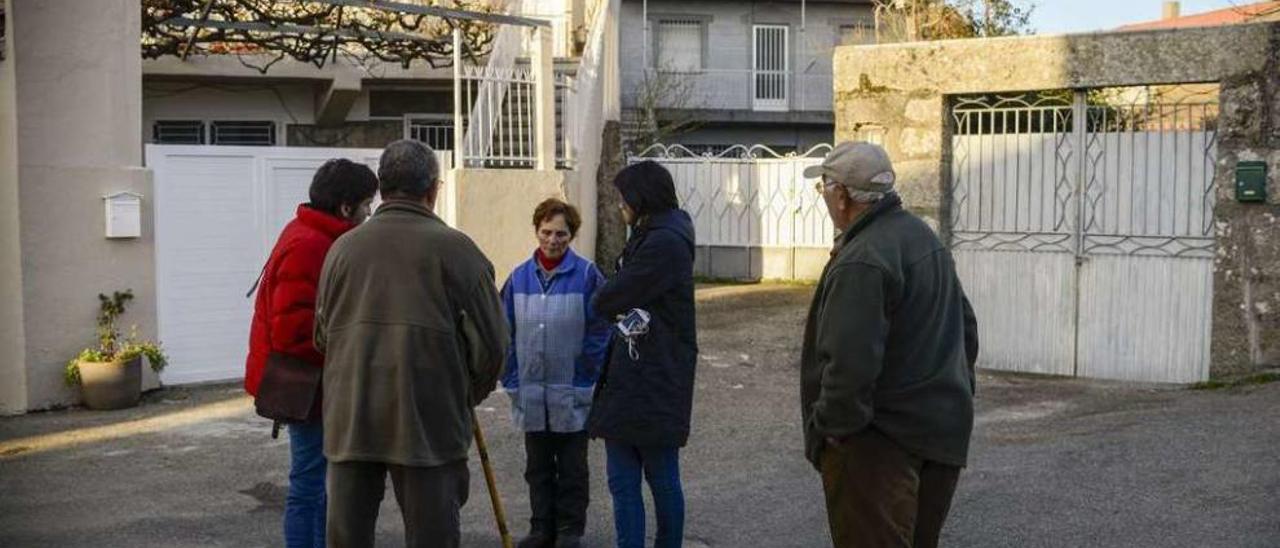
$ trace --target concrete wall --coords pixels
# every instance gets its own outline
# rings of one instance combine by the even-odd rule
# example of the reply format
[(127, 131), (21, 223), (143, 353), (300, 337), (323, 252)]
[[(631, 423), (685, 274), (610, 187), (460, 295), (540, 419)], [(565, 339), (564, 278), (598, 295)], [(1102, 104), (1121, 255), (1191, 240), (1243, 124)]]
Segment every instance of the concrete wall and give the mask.
[(18, 171), (15, 53), (12, 27), (15, 21), (10, 0), (4, 0), (6, 25), (4, 49), (8, 58), (0, 61), (0, 355), (5, 357), (0, 361), (0, 415), (23, 412), (27, 405), (27, 390), (25, 360), (25, 332), (23, 320), (23, 308)]
[(716, 279), (729, 279), (743, 281), (778, 280), (818, 280), (830, 257), (830, 250), (815, 248), (698, 246), (696, 250), (694, 270), (695, 276)]
[[(93, 344), (98, 293), (131, 287), (137, 297), (122, 323), (137, 324), (143, 336), (155, 337), (154, 261), (149, 176), (141, 167), (141, 60), (138, 54), (140, 15), (136, 0), (101, 0), (94, 7), (111, 16), (85, 17), (83, 3), (71, 0), (12, 0), (7, 15), (12, 21), (14, 48), (6, 64), (12, 64), (16, 81), (17, 147), (17, 186), (20, 211), (21, 274), (27, 393), (26, 408), (36, 409), (73, 402), (77, 393), (62, 383), (63, 365), (83, 347)], [(104, 238), (103, 194), (130, 190), (144, 195), (143, 239), (110, 241)], [(0, 259), (9, 254), (0, 246)]]
[[(947, 152), (946, 97), (952, 94), (1009, 92), (1052, 89), (1203, 82), (1221, 82), (1216, 210), (1219, 253), (1214, 276), (1213, 374), (1221, 374), (1280, 362), (1280, 243), (1280, 147), (1280, 24), (1266, 23), (1209, 28), (952, 41), (838, 48), (835, 53), (836, 141), (852, 139), (867, 125), (887, 128), (882, 141), (895, 161), (901, 193), (907, 205), (937, 226), (946, 216), (945, 187), (950, 168)], [(1263, 159), (1270, 163), (1269, 203), (1259, 205), (1234, 203), (1234, 169), (1238, 160)]]
[(148, 81), (143, 84), (142, 133), (144, 142), (153, 143), (153, 123), (158, 120), (201, 120), (276, 121), (278, 145), (289, 145), (286, 138), (288, 124), (313, 124), (315, 120), (315, 105), (318, 85), (309, 83), (231, 83)]
[(452, 171), (452, 184), (448, 184), (443, 191), (451, 195), (443, 198), (452, 202), (454, 226), (471, 237), (494, 265), (496, 280), (500, 285), (518, 264), (530, 258), (537, 245), (531, 217), (537, 204), (549, 197), (566, 198), (566, 189), (573, 172), (558, 171), (463, 169)]

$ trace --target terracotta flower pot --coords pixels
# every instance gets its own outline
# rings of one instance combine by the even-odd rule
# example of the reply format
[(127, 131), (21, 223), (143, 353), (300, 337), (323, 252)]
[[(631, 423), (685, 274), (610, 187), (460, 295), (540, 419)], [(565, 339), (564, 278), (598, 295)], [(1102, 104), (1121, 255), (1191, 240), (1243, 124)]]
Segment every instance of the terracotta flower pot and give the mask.
[(135, 406), (139, 403), (141, 394), (141, 356), (126, 361), (98, 362), (78, 361), (81, 381), (81, 389), (85, 406), (91, 409), (102, 410), (121, 409)]

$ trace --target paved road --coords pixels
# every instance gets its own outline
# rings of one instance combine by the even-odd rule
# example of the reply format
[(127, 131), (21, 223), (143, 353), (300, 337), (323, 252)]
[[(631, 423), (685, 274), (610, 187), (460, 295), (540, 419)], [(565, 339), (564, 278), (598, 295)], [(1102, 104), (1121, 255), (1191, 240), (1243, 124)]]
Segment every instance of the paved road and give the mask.
[[(947, 546), (1277, 547), (1280, 537), (1280, 384), (1206, 392), (1159, 387), (985, 374), (980, 378), (978, 423), (970, 466), (962, 480), (944, 540)], [(225, 385), (155, 392), (140, 409), (105, 413), (71, 410), (0, 419), (0, 546), (102, 547), (107, 546), (278, 546), (287, 460), (287, 442), (268, 438), (268, 424), (255, 417), (237, 387)], [(796, 380), (798, 341), (811, 288), (797, 286), (701, 288), (699, 296), (702, 360), (698, 374), (693, 440), (684, 453), (688, 547), (810, 547), (829, 546), (819, 480), (801, 453)], [(503, 395), (486, 400), (480, 411), (515, 531), (524, 532), (528, 515), (522, 478), (523, 438), (511, 429)], [(472, 495), (463, 513), (465, 546), (498, 546), (483, 482), (473, 459)], [(612, 540), (601, 447), (593, 443), (589, 546), (608, 546)], [(388, 494), (380, 524), (380, 546), (400, 546), (399, 514)]]

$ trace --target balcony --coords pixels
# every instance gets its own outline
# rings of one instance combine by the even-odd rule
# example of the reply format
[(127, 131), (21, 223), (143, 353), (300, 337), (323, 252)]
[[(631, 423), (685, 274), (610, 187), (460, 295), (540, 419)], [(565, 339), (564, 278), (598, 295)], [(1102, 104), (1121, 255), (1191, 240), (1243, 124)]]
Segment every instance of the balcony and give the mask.
[(684, 110), (719, 110), (769, 112), (831, 112), (833, 101), (832, 75), (828, 74), (798, 73), (787, 71), (764, 71), (709, 69), (687, 72), (649, 70), (624, 72), (622, 80), (623, 107), (628, 108), (646, 108)]

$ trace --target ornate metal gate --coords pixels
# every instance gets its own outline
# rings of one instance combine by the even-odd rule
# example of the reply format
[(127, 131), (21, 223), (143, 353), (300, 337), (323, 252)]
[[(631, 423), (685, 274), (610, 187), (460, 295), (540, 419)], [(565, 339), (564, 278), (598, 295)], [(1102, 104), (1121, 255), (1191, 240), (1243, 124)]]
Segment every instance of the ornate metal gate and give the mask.
[(952, 245), (964, 284), (981, 318), (985, 367), (1064, 375), (1166, 382), (1193, 382), (1208, 378), (1212, 295), (1214, 169), (1216, 156), (1217, 85), (1157, 86), (956, 97), (952, 106), (952, 156), (950, 210)]

